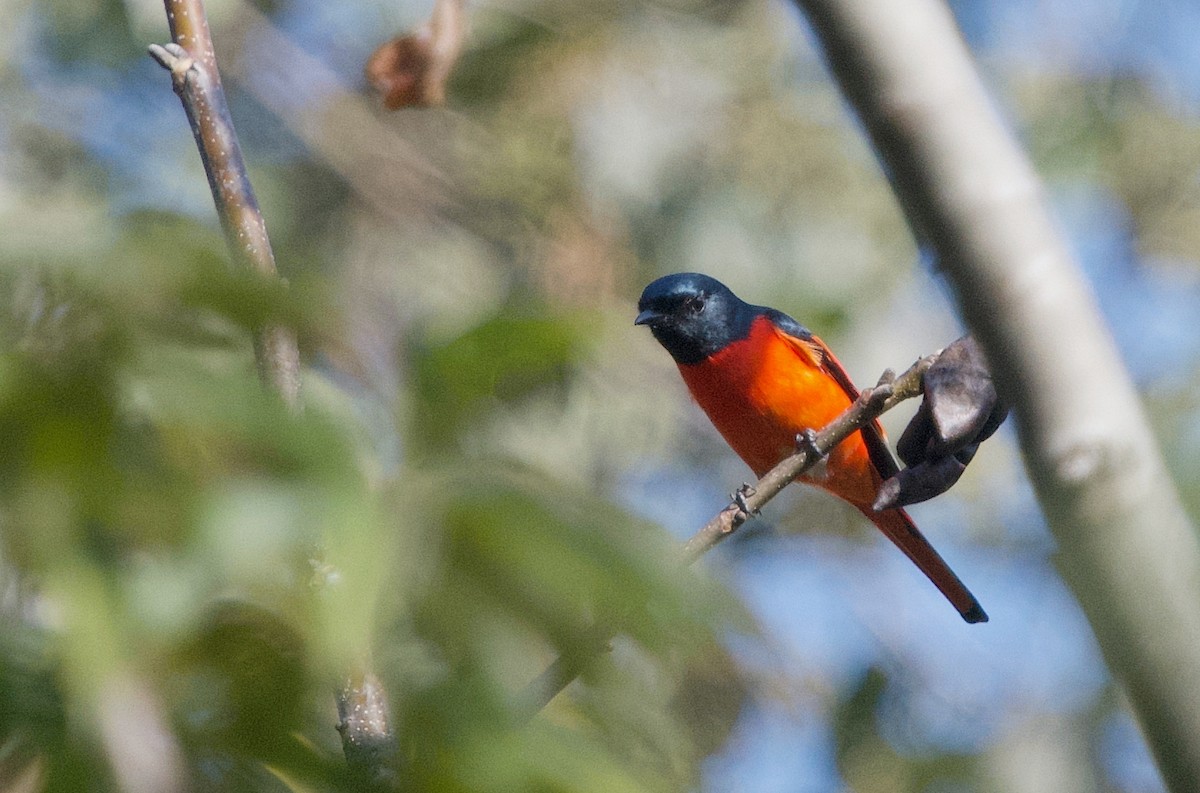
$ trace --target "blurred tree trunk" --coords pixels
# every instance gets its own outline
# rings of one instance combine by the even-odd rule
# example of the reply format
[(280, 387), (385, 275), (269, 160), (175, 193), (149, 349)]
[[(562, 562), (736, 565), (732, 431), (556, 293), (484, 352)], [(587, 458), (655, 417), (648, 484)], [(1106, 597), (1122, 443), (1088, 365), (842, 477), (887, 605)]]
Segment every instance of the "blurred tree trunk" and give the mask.
[(1124, 685), (1167, 784), (1174, 791), (1194, 790), (1200, 775), (1200, 696), (1195, 681), (1200, 669), (1200, 547), (1157, 448), (1137, 396), (1086, 283), (1049, 215), (1038, 177), (987, 98), (948, 8), (939, 0), (795, 0), (811, 21), (835, 78), (861, 118), (918, 236), (935, 251), (938, 264), (949, 280), (964, 318), (987, 350), (1001, 388), (1013, 404), (1024, 458), (1046, 517), (1060, 546), (1059, 565), (1089, 618), (1109, 666)]

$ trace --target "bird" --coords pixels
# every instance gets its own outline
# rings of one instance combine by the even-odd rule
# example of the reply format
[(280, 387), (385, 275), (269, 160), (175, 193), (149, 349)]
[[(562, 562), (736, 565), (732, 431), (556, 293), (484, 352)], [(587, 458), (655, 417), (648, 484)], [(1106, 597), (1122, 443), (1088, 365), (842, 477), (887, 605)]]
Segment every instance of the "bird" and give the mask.
[[(760, 477), (796, 451), (798, 438), (827, 425), (850, 406), (859, 393), (841, 364), (823, 341), (790, 316), (778, 310), (744, 302), (720, 281), (700, 273), (677, 273), (658, 278), (646, 286), (640, 298), (635, 325), (646, 326), (674, 360), (691, 395), (735, 453)], [(872, 507), (882, 482), (898, 470), (880, 425), (874, 421), (836, 446), (822, 464), (799, 476), (798, 480), (824, 489), (856, 507), (922, 571), (968, 623), (986, 622), (988, 617), (982, 606), (900, 507), (877, 512)]]

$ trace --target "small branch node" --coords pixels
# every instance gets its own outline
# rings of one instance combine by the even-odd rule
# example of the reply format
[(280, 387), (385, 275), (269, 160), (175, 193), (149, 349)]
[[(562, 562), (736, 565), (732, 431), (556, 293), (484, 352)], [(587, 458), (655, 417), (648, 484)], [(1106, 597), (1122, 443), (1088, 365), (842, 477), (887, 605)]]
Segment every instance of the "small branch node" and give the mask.
[(877, 407), (884, 404), (893, 397), (895, 390), (892, 383), (884, 383), (865, 390), (860, 394), (860, 398), (867, 406)]
[(165, 69), (169, 71), (176, 80), (182, 79), (195, 65), (195, 59), (181, 46), (173, 42), (164, 45), (154, 44), (149, 45), (148, 50), (151, 57)]

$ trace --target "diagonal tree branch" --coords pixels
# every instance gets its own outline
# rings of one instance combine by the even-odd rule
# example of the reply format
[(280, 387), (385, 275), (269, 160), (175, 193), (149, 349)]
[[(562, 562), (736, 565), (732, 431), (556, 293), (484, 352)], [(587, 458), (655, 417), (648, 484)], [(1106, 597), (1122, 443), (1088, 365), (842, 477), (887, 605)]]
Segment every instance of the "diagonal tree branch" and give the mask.
[[(681, 561), (691, 564), (736, 531), (798, 476), (816, 464), (847, 438), (902, 401), (922, 395), (923, 375), (937, 359), (940, 352), (922, 358), (897, 378), (889, 369), (876, 386), (863, 391), (855, 402), (835, 420), (811, 437), (811, 441), (799, 444), (796, 452), (779, 463), (752, 486), (744, 487), (733, 501), (713, 517), (682, 546)], [(606, 625), (595, 625), (575, 653), (560, 656), (523, 691), (518, 701), (517, 712), (521, 722), (532, 718), (580, 674), (593, 659), (605, 650), (614, 634)]]
[[(171, 73), (173, 86), (183, 105), (196, 141), (231, 256), (235, 264), (268, 278), (277, 278), (276, 265), (264, 221), (253, 190), (225, 98), (202, 0), (164, 0), (172, 38), (171, 44), (149, 46), (150, 55)], [(255, 350), (260, 376), (294, 411), (299, 409), (300, 377), (298, 348), (294, 332), (281, 326), (269, 325), (256, 332)]]
[(1136, 393), (1083, 276), (1049, 214), (1037, 175), (988, 99), (947, 5), (937, 0), (795, 0), (811, 22), (836, 80), (861, 118), (916, 232), (933, 247), (964, 317), (992, 363), (997, 385), (1013, 405), (1024, 458), (1041, 505), (1059, 545), (1058, 564), (1090, 621), (1107, 663), (1126, 691), (1168, 787), (1176, 793), (1195, 790), (1200, 774), (1200, 703), (1194, 684), (1200, 665), (1200, 543), (1175, 490)]
[[(173, 42), (149, 47), (150, 55), (171, 73), (174, 89), (183, 104), (204, 166), (233, 263), (270, 280), (279, 278), (264, 220), (253, 191), (223, 91), (203, 0), (164, 0)], [(369, 670), (357, 670), (338, 693), (339, 728), (350, 773), (366, 790), (388, 785), (392, 778), (391, 764), (396, 748), (384, 687)], [(255, 334), (255, 355), (262, 380), (294, 411), (301, 410), (299, 353), (294, 331), (279, 325), (267, 325)]]

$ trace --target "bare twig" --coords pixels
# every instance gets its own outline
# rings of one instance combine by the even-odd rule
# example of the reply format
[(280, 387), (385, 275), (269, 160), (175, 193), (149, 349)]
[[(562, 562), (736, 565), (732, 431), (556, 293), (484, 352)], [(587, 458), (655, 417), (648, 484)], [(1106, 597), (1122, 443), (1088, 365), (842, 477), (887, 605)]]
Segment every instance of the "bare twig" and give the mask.
[[(279, 278), (265, 223), (257, 203), (224, 96), (203, 0), (164, 0), (173, 41), (165, 45), (150, 45), (150, 55), (171, 73), (174, 90), (180, 98), (192, 129), (234, 263), (268, 279)], [(370, 672), (356, 674), (338, 694), (339, 728), (348, 765), (353, 775), (369, 784), (386, 783), (390, 778), (395, 741), (383, 686)], [(280, 325), (266, 325), (255, 334), (255, 354), (262, 380), (294, 411), (300, 410), (300, 373), (298, 347), (294, 332)]]
[(948, 6), (939, 0), (796, 0), (808, 16), (842, 90), (861, 119), (915, 228), (931, 245), (956, 294), (962, 314), (985, 349), (1001, 391), (1013, 406), (1026, 466), (1058, 545), (1057, 562), (1091, 623), (1106, 661), (1122, 684), (1170, 790), (1193, 791), (1200, 776), (1200, 702), (1193, 685), (1200, 668), (1200, 545), (1157, 447), (1140, 402), (1078, 265), (1049, 214), (1038, 177), (984, 90)]
[[(891, 371), (886, 372), (875, 387), (863, 391), (855, 402), (831, 423), (811, 437), (811, 444), (800, 444), (795, 453), (783, 460), (711, 519), (682, 546), (682, 559), (685, 564), (692, 563), (736, 531), (798, 476), (816, 464), (839, 444), (900, 402), (921, 395), (924, 374), (941, 353), (934, 353), (919, 360), (897, 378)], [(517, 710), (522, 721), (531, 718), (577, 677), (591, 660), (606, 649), (614, 633), (605, 627), (597, 625), (574, 654), (560, 656), (522, 692)]]
[[(268, 278), (277, 278), (275, 262), (265, 224), (253, 190), (225, 99), (202, 0), (164, 0), (173, 41), (169, 44), (149, 46), (150, 56), (171, 73), (173, 86), (182, 103), (194, 135), (230, 252), (235, 264)], [(255, 351), (260, 374), (273, 390), (293, 409), (299, 409), (300, 373), (297, 343), (293, 331), (278, 325), (269, 325), (256, 332)]]

